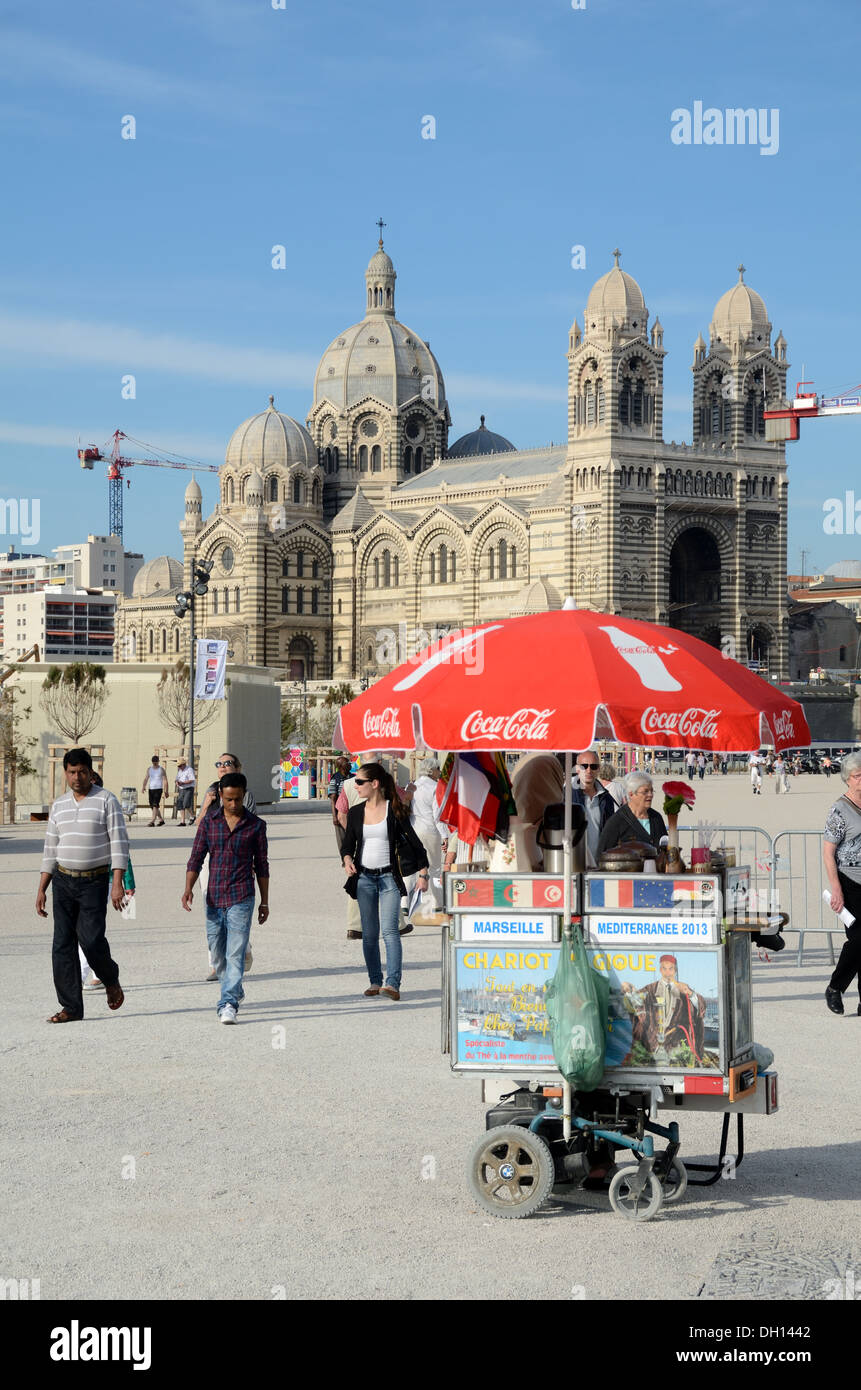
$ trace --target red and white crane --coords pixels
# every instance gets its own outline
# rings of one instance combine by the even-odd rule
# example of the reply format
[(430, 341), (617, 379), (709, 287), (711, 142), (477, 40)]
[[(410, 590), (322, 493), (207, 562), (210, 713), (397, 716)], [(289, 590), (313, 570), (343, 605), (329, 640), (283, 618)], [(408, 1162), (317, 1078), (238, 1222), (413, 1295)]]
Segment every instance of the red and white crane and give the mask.
[[(109, 534), (123, 538), (123, 502), (122, 485), (125, 469), (134, 466), (143, 466), (218, 473), (219, 467), (180, 458), (132, 458), (124, 456), (120, 449), (120, 440), (127, 440), (145, 450), (155, 448), (131, 437), (118, 429), (112, 434), (110, 445), (103, 446), (107, 453), (95, 446), (78, 449), (78, 456), (81, 468), (92, 470), (96, 462), (107, 462), (109, 514)], [(126, 479), (126, 485), (130, 487), (130, 479)]]
[(795, 397), (786, 407), (764, 411), (766, 441), (778, 442), (798, 440), (801, 420), (832, 416), (861, 414), (861, 385), (852, 388), (850, 392), (834, 396), (820, 396), (815, 391), (805, 392), (801, 388), (814, 384), (810, 381), (797, 382)]

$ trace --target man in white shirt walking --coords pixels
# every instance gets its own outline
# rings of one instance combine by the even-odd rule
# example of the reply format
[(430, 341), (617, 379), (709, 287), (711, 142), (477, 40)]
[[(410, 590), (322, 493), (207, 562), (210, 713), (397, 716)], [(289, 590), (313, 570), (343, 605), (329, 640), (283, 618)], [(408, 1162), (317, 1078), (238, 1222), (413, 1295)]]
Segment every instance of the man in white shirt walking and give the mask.
[(104, 983), (109, 1007), (114, 1011), (122, 1005), (124, 997), (105, 933), (108, 896), (116, 912), (122, 909), (124, 893), (123, 878), (128, 863), (129, 849), (125, 818), (119, 800), (110, 792), (93, 784), (92, 759), (87, 749), (71, 749), (64, 756), (63, 765), (69, 791), (54, 802), (49, 817), (36, 904), (37, 915), (47, 918), (46, 890), (51, 883), (54, 926), (52, 957), (54, 982), (61, 1009), (47, 1020), (53, 1024), (83, 1019), (82, 982), (78, 943), (98, 979)]
[(159, 756), (153, 755), (150, 766), (145, 774), (142, 786), (142, 791), (148, 791), (152, 816), (151, 821), (146, 824), (149, 827), (165, 824), (161, 814), (160, 805), (163, 793), (167, 783), (166, 773), (161, 766)]
[(175, 780), (176, 802), (176, 808), (180, 815), (179, 826), (186, 826), (186, 815), (190, 815), (190, 822), (194, 822), (194, 810), (193, 803), (196, 778), (193, 769), (188, 766), (185, 758), (180, 756)]

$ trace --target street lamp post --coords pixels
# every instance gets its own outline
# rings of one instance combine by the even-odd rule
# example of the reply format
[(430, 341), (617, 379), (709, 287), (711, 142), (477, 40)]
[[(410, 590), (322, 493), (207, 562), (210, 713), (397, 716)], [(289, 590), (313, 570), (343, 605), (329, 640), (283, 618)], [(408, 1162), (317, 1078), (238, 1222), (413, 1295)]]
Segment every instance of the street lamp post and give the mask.
[(190, 618), (190, 656), (189, 669), (190, 673), (189, 706), (189, 740), (190, 744), (188, 765), (191, 770), (195, 772), (194, 743), (194, 711), (196, 650), (195, 597), (206, 597), (213, 561), (203, 561), (192, 565), (192, 589), (178, 594), (174, 610), (175, 614), (182, 619), (188, 614)]

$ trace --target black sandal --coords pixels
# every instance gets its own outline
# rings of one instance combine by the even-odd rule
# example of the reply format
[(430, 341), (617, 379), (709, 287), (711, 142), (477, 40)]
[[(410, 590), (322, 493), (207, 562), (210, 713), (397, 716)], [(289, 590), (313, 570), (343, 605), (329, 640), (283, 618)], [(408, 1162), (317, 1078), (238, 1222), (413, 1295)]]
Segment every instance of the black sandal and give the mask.
[(64, 1008), (57, 1013), (45, 1020), (52, 1024), (64, 1023), (74, 1021), (82, 1021), (83, 1016), (76, 1016), (70, 1015)]

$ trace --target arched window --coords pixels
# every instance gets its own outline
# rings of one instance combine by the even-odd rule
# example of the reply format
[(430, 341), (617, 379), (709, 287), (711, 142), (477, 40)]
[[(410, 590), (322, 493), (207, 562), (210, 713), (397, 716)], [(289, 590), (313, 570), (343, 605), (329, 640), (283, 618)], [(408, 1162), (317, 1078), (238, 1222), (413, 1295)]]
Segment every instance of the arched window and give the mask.
[(282, 558), (282, 577), (287, 577), (289, 574), (289, 557)]
[(375, 589), (380, 587), (380, 566), (379, 557), (375, 557), (373, 563), (373, 571), (374, 577), (373, 581)]
[(315, 587), (311, 592), (311, 609), (312, 615), (318, 615), (319, 595), (319, 590)]
[(342, 648), (339, 646), (337, 649), (337, 662), (340, 664), (342, 661)]
[(303, 586), (298, 586), (296, 593), (296, 611), (298, 615), (304, 613), (304, 597), (305, 591)]
[(371, 452), (371, 472), (377, 472), (381, 471), (381, 449), (380, 445), (373, 445)]
[(289, 596), (290, 592), (289, 587), (284, 586), (281, 591), (281, 611), (283, 615), (289, 613)]
[(367, 660), (368, 664), (371, 664), (373, 660), (373, 646), (368, 644), (367, 651)]
[(495, 578), (495, 548), (491, 546), (488, 553), (489, 561), (489, 578), (492, 582)]
[(338, 598), (337, 605), (337, 612), (338, 616), (342, 616), (342, 600)]
[(399, 587), (399, 557), (396, 553), (393, 558), (393, 582), (395, 588)]
[(450, 553), (450, 568), (449, 568), (450, 582), (455, 583), (456, 581), (456, 577), (457, 559), (456, 552), (452, 549)]
[(513, 579), (517, 577), (517, 553), (516, 548), (513, 544), (510, 549), (510, 560), (509, 565), (510, 573), (509, 577)]
[(387, 548), (383, 553), (383, 583), (385, 587), (390, 587), (392, 582), (391, 569), (391, 555)]
[(407, 445), (404, 450), (404, 473), (411, 473), (412, 469), (413, 451), (411, 446)]
[(233, 478), (227, 478), (225, 482), (225, 503), (229, 505), (233, 504), (235, 494)]
[(167, 635), (166, 630), (162, 627), (160, 634), (160, 642), (162, 655), (167, 652)]
[(316, 507), (319, 503), (319, 490), (320, 486), (318, 480), (314, 480), (312, 487), (312, 504)]
[(420, 446), (415, 449), (415, 458), (414, 469), (415, 473), (420, 473), (423, 468), (423, 448)]
[(240, 587), (237, 586), (234, 590), (234, 611), (238, 613), (240, 612), (241, 600), (241, 592)]
[(430, 574), (430, 583), (433, 584), (436, 582), (436, 554), (431, 551), (429, 560)]
[(448, 555), (447, 548), (444, 544), (440, 546), (439, 557), (439, 582), (443, 584), (448, 583)]
[(499, 579), (508, 579), (508, 549), (506, 540), (502, 539), (499, 543)]
[(292, 493), (292, 499), (294, 504), (302, 504), (304, 500), (304, 487), (302, 478), (298, 475), (293, 478)]
[(223, 594), (224, 612), (226, 615), (229, 611), (229, 590), (225, 587), (223, 590)]
[(368, 468), (368, 450), (366, 445), (360, 445), (358, 453), (359, 467), (359, 472), (366, 472)]
[(277, 477), (273, 475), (268, 481), (268, 501), (278, 502), (278, 482)]
[(148, 635), (148, 654), (153, 654), (154, 650), (154, 636), (153, 631), (154, 630), (150, 629)]
[(213, 617), (218, 615), (218, 590), (212, 590), (212, 607)]
[(327, 448), (324, 452), (324, 469), (327, 474), (331, 473), (332, 469), (331, 449)]
[(174, 653), (178, 654), (180, 650), (180, 633), (178, 627), (174, 629)]
[(339, 471), (339, 451), (338, 447), (334, 447), (332, 453), (333, 451), (333, 471)]
[(315, 579), (319, 577), (319, 562), (317, 558), (312, 559), (311, 573), (311, 577)]
[(304, 577), (304, 571), (305, 567), (304, 562), (304, 550), (296, 550), (296, 573), (297, 577)]

